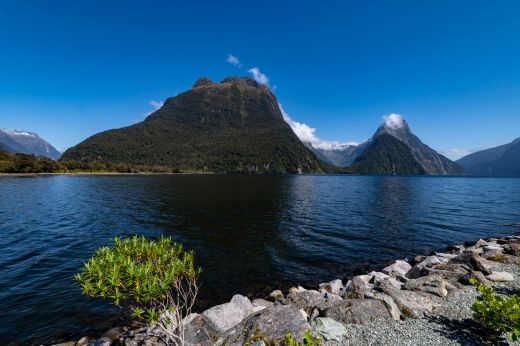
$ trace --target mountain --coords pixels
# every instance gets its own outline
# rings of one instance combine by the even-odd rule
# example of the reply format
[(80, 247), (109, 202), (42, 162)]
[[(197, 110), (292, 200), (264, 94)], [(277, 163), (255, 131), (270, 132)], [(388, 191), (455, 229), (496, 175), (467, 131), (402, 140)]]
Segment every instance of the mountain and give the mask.
[(404, 143), (395, 137), (386, 133), (382, 133), (374, 138), (367, 147), (365, 151), (361, 154), (351, 166), (352, 171), (356, 173), (367, 174), (387, 174), (410, 175), (417, 175), (426, 174), (426, 171), (414, 156), (411, 149)]
[[(458, 175), (465, 174), (464, 168), (438, 153), (423, 143), (418, 137), (413, 134), (404, 118), (396, 114), (392, 114), (384, 117), (384, 121), (370, 139), (356, 146), (352, 145), (322, 149), (313, 147), (308, 144), (319, 158), (340, 167), (350, 167), (359, 172), (377, 174), (385, 172), (385, 174), (394, 172), (389, 165), (395, 163), (398, 174)], [(388, 135), (406, 146), (408, 150), (404, 150), (403, 146), (388, 138)], [(384, 140), (377, 139), (385, 134)], [(416, 163), (423, 169), (417, 170)], [(385, 159), (385, 147), (387, 156)], [(410, 151), (411, 156), (407, 155)], [(369, 150), (371, 151), (364, 155)]]
[(318, 160), (312, 152), (303, 145), (290, 127), (284, 120), (276, 98), (267, 87), (247, 77), (229, 77), (219, 82), (214, 82), (206, 78), (199, 79), (191, 89), (174, 97), (168, 98), (162, 107), (147, 117), (144, 121), (125, 128), (111, 130), (96, 134), (66, 151), (62, 156), (61, 161), (76, 161), (88, 163), (98, 162), (149, 167), (159, 166), (182, 172), (195, 171), (221, 173), (278, 173), (323, 172), (327, 165)]
[(32, 154), (49, 158), (56, 160), (60, 157), (60, 153), (50, 144), (35, 133), (21, 130), (0, 129), (0, 143), (1, 143), (11, 149), (11, 152), (16, 153)]
[(463, 168), (423, 143), (420, 139), (411, 132), (410, 128), (404, 118), (396, 114), (393, 114), (385, 117), (385, 122), (379, 127), (374, 136), (376, 137), (382, 134), (388, 134), (398, 139), (409, 147), (414, 157), (423, 168), (427, 175), (462, 175), (466, 173)]
[(515, 175), (520, 175), (520, 137), (510, 143), (470, 154), (458, 160), (457, 163), (465, 168), (470, 175), (496, 175), (500, 176)]
[(317, 148), (313, 147), (311, 143), (305, 143), (307, 147), (311, 149), (319, 159), (330, 164), (340, 167), (349, 167), (363, 152), (366, 148), (369, 143), (368, 141), (357, 145), (348, 144), (331, 146), (330, 148)]
[(0, 142), (0, 152), (12, 153), (14, 152), (12, 148), (11, 148), (6, 144)]

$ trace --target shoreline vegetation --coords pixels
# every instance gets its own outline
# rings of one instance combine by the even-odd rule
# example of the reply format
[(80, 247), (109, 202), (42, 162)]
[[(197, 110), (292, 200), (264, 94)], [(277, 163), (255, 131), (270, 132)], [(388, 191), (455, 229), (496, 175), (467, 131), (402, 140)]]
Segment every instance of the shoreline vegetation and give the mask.
[[(276, 289), (266, 297), (253, 299), (237, 294), (229, 302), (212, 307), (200, 313), (190, 313), (181, 320), (184, 341), (183, 345), (356, 345), (360, 344), (409, 345), (514, 344), (507, 336), (514, 338), (515, 333), (503, 328), (493, 328), (493, 319), (486, 320), (483, 305), (516, 298), (516, 292), (520, 292), (520, 232), (512, 236), (490, 237), (473, 242), (451, 245), (441, 252), (433, 252), (428, 255), (397, 260), (381, 270), (355, 276), (345, 282), (339, 279), (319, 284), (316, 288), (291, 287), (285, 292)], [(124, 326), (112, 328), (99, 338), (90, 339), (86, 337), (58, 345), (64, 346), (97, 345), (123, 345), (127, 346), (168, 344), (164, 329), (154, 324), (147, 327)], [(493, 288), (497, 293), (490, 302), (483, 301), (491, 296), (482, 292), (482, 285)], [(305, 343), (312, 333), (312, 344)], [(514, 319), (511, 328), (519, 328)], [(511, 308), (516, 312), (520, 307), (515, 305)]]
[[(99, 162), (89, 163), (73, 161), (55, 161), (46, 157), (20, 153), (12, 154), (0, 151), (0, 176), (21, 176), (44, 175), (58, 175), (62, 174), (73, 175), (137, 175), (202, 174), (260, 174), (255, 169), (247, 166), (227, 172), (223, 171), (219, 172), (212, 171), (205, 168), (199, 169), (184, 169), (162, 166), (140, 166), (124, 164), (105, 163)], [(328, 166), (330, 170), (322, 173), (337, 174), (349, 174), (353, 173), (348, 168), (343, 168)], [(300, 173), (298, 172), (285, 172), (288, 173)]]

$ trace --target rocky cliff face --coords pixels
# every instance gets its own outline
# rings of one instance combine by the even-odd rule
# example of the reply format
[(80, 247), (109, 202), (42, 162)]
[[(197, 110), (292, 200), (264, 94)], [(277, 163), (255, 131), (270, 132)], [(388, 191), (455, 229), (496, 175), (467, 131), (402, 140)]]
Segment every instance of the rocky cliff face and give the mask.
[(200, 171), (222, 173), (276, 173), (323, 172), (326, 165), (319, 161), (312, 152), (303, 145), (283, 118), (276, 99), (268, 88), (249, 78), (229, 77), (217, 83), (205, 78), (199, 79), (191, 89), (174, 97), (168, 98), (162, 107), (142, 122), (125, 128), (106, 131), (95, 135), (65, 152), (62, 159), (86, 162), (102, 162), (146, 166), (161, 166), (180, 171)]

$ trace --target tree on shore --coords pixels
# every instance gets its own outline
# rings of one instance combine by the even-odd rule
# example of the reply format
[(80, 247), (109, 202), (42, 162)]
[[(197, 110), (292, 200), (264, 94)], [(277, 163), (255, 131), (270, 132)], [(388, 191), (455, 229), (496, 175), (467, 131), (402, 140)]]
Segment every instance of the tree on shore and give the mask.
[(194, 253), (185, 251), (182, 245), (173, 242), (170, 238), (162, 237), (156, 241), (147, 239), (141, 235), (125, 239), (115, 237), (113, 246), (104, 246), (98, 249), (92, 258), (85, 263), (83, 268), (74, 278), (81, 286), (83, 294), (92, 297), (98, 297), (110, 299), (114, 305), (119, 306), (125, 316), (142, 323), (150, 325), (154, 324), (160, 328), (171, 343), (182, 346), (184, 342), (184, 326), (182, 322), (183, 318), (190, 314), (198, 293), (198, 280), (201, 270), (194, 266)]

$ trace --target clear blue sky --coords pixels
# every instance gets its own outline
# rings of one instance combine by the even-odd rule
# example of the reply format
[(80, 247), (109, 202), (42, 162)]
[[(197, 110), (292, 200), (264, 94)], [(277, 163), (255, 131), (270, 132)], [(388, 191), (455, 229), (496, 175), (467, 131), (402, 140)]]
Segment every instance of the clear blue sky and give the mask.
[[(269, 78), (270, 84), (287, 113), (294, 119), (317, 129), (316, 135), (323, 139), (342, 141), (363, 141), (374, 132), (384, 114), (399, 113), (407, 119), (413, 130), (425, 143), (442, 152), (458, 149), (472, 150), (502, 144), (520, 136), (520, 0), (485, 1), (347, 1), (325, 2), (295, 1), (290, 4), (279, 1), (187, 2), (161, 1), (1, 0), (0, 5), (0, 127), (25, 129), (35, 131), (59, 148), (71, 146), (99, 131), (129, 125), (143, 119), (143, 115), (153, 110), (150, 101), (159, 101), (188, 89), (200, 75), (219, 80), (229, 75), (247, 75), (250, 68), (257, 67)], [(236, 56), (242, 64), (241, 68), (226, 62), (229, 54)]]

